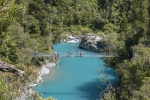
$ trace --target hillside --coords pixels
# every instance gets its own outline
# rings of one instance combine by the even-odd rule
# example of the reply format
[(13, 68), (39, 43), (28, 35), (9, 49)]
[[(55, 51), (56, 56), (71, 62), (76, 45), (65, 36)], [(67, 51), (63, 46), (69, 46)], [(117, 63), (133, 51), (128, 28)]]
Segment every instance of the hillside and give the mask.
[[(31, 54), (36, 51), (43, 52), (53, 52), (51, 46), (52, 44), (60, 41), (62, 37), (66, 34), (76, 34), (83, 35), (90, 32), (103, 37), (103, 39), (106, 43), (107, 47), (102, 51), (114, 53), (115, 57), (111, 58), (103, 58), (107, 66), (114, 68), (119, 77), (118, 83), (119, 83), (115, 93), (110, 94), (108, 93), (104, 94), (104, 99), (109, 100), (109, 98), (116, 100), (142, 100), (140, 99), (149, 100), (150, 89), (146, 87), (150, 87), (149, 80), (150, 82), (150, 32), (149, 28), (150, 24), (149, 18), (150, 14), (150, 0), (84, 0), (0, 0), (0, 61), (14, 65), (16, 68), (25, 72), (25, 77), (24, 75), (21, 79), (13, 73), (5, 72), (0, 72), (0, 88), (1, 86), (0, 95), (0, 100), (5, 100), (9, 99), (13, 100), (20, 96), (21, 92), (24, 91), (23, 88), (28, 83), (35, 79), (33, 78), (37, 77), (37, 72), (39, 68), (39, 64), (38, 61), (43, 59), (32, 58)], [(7, 96), (8, 93), (11, 96)]]

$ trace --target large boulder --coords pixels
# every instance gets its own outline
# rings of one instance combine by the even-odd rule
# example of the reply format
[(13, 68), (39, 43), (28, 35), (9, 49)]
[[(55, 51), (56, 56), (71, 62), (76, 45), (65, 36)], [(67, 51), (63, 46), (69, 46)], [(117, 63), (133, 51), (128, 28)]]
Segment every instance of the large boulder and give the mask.
[(102, 37), (101, 39), (100, 37), (95, 35), (95, 34), (90, 33), (86, 33), (85, 35), (81, 40), (80, 45), (79, 43), (79, 48), (85, 49), (86, 50), (96, 52), (101, 52), (101, 50), (105, 47), (105, 43), (102, 41)]

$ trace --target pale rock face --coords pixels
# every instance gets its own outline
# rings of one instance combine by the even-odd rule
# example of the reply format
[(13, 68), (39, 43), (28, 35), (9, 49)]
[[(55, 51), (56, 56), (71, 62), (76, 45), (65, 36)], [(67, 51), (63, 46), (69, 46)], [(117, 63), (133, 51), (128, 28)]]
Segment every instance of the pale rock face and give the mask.
[(68, 35), (67, 38), (69, 39), (68, 43), (78, 43), (79, 41), (80, 40), (75, 37), (71, 35)]
[(104, 47), (105, 45), (101, 42), (102, 38), (91, 33), (86, 33), (84, 37), (82, 38), (80, 43), (79, 46), (80, 48), (91, 51), (96, 52), (101, 52), (101, 51)]

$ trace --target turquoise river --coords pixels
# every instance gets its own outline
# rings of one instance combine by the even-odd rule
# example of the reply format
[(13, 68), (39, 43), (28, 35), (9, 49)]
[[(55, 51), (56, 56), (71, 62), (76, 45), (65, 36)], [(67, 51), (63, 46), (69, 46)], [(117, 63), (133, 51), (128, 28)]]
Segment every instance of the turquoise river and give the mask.
[[(101, 81), (100, 83), (100, 76), (102, 75), (99, 70), (103, 70), (113, 85), (116, 80), (116, 76), (114, 70), (110, 68), (105, 67), (104, 64), (103, 60), (98, 57), (94, 57), (94, 55), (99, 55), (101, 54), (89, 52), (78, 48), (79, 43), (74, 44), (64, 43), (60, 43), (52, 46), (54, 50), (59, 52), (59, 54), (67, 55), (68, 53), (68, 51), (72, 51), (72, 57), (60, 58), (60, 61), (57, 66), (50, 68), (51, 72), (51, 75), (43, 78), (44, 82), (40, 83), (33, 89), (39, 93), (42, 93), (44, 98), (51, 96), (56, 98), (58, 100), (99, 100), (100, 98), (101, 89), (97, 86), (99, 86), (104, 89), (108, 84), (108, 82), (107, 81), (104, 85)], [(81, 50), (84, 54), (83, 55), (83, 57), (75, 57), (77, 50), (80, 52)], [(87, 56), (86, 58), (86, 55), (90, 55), (92, 56)]]

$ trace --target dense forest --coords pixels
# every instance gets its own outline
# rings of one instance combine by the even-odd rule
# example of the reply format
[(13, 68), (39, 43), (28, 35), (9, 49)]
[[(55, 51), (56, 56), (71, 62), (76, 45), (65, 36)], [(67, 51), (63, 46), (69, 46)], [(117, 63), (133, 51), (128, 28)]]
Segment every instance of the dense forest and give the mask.
[[(104, 100), (124, 100), (150, 100), (150, 28), (150, 22), (149, 18), (150, 14), (150, 0), (0, 0), (0, 60), (6, 63), (12, 64), (17, 68), (23, 71), (25, 71), (25, 75), (21, 77), (14, 75), (16, 74), (0, 72), (0, 100), (14, 100), (19, 97), (24, 90), (28, 83), (34, 80), (37, 75), (37, 71), (39, 68), (36, 62), (36, 58), (32, 59), (31, 55), (34, 51), (49, 52), (53, 52), (51, 46), (54, 43), (59, 42), (64, 34), (76, 34), (83, 35), (86, 33), (91, 32), (101, 36), (106, 35), (107, 37), (103, 38), (107, 45), (105, 51), (114, 53), (115, 57), (107, 58), (103, 58), (107, 66), (114, 68), (114, 69), (119, 77), (118, 84), (117, 88), (113, 92), (104, 94)], [(34, 98), (40, 100), (42, 99), (35, 94)], [(49, 98), (51, 100), (53, 99)]]

